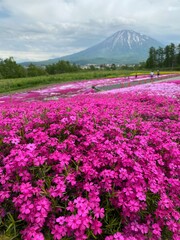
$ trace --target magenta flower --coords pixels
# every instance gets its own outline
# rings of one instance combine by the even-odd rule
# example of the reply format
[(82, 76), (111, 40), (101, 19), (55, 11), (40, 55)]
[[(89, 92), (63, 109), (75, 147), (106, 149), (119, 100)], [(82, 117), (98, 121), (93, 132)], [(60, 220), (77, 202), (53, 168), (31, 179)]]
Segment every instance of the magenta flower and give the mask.
[(160, 237), (161, 237), (161, 231), (162, 231), (159, 225), (160, 224), (154, 224), (152, 225), (153, 231), (152, 231), (155, 236)]
[(101, 230), (102, 223), (101, 222), (97, 220), (93, 220), (92, 223), (92, 227), (91, 227), (95, 235), (103, 233), (102, 232), (102, 228)]
[[(18, 102), (16, 97), (14, 103), (4, 102), (0, 107), (0, 215), (2, 219), (1, 230), (6, 233), (11, 215), (18, 224), (17, 233), (21, 239), (46, 239), (51, 233), (53, 239), (88, 239), (93, 238), (111, 240), (117, 239), (124, 240), (133, 240), (160, 239), (167, 235), (176, 240), (179, 239), (180, 201), (180, 157), (179, 134), (180, 130), (179, 119), (180, 115), (179, 92), (180, 83), (168, 83), (148, 84), (126, 89), (117, 89), (118, 93), (102, 93), (84, 95), (77, 93), (81, 88), (74, 88), (73, 82), (73, 91), (78, 94), (74, 97), (53, 101), (42, 102), (41, 99), (51, 95), (48, 89), (34, 93), (40, 95), (36, 102)], [(64, 96), (70, 96), (70, 90), (60, 88), (68, 85), (60, 85), (58, 90), (54, 86), (53, 91), (57, 94), (60, 89), (64, 91)], [(34, 97), (33, 92), (26, 94), (27, 99)], [(83, 81), (82, 85), (91, 84)], [(111, 82), (112, 78), (106, 81)]]

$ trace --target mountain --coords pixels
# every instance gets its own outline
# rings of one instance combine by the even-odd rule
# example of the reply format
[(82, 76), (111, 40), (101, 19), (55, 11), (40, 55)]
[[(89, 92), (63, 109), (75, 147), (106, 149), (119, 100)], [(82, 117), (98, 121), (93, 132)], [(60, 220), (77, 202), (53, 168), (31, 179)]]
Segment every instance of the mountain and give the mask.
[(78, 64), (101, 64), (105, 63), (126, 64), (131, 64), (138, 63), (147, 59), (149, 50), (152, 46), (156, 48), (164, 46), (163, 44), (150, 37), (136, 32), (131, 30), (124, 30), (114, 33), (114, 34), (98, 44), (77, 53), (76, 53), (58, 58), (52, 59), (45, 61), (37, 63), (43, 65), (55, 63), (60, 60), (66, 60)]

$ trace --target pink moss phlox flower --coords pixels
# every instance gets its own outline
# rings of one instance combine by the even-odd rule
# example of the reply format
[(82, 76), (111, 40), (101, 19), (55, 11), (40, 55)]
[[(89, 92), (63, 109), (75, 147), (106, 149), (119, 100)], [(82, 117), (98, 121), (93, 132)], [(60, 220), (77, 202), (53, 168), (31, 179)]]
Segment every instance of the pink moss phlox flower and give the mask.
[(156, 223), (152, 225), (152, 227), (153, 231), (152, 231), (155, 236), (157, 237), (161, 237), (161, 231), (162, 231), (159, 225), (159, 224)]
[[(159, 84), (155, 85), (138, 86), (132, 90), (122, 89), (117, 93), (101, 93), (82, 96), (84, 95), (53, 101), (41, 102), (39, 98), (37, 102), (5, 103), (0, 106), (0, 198), (1, 206), (0, 213), (3, 223), (7, 221), (9, 212), (13, 215), (14, 219), (20, 221), (20, 238), (25, 239), (46, 239), (46, 234), (52, 234), (53, 239), (71, 238), (79, 240), (91, 238), (94, 233), (98, 239), (143, 240), (149, 239), (158, 240), (168, 233), (175, 240), (179, 239), (180, 199), (180, 152), (179, 141), (180, 123), (179, 84), (173, 83)], [(107, 226), (111, 226), (112, 235), (108, 233)], [(38, 97), (42, 97), (46, 90)]]
[(67, 205), (66, 210), (71, 211), (69, 212), (74, 212), (75, 208), (75, 204), (71, 201), (68, 202), (68, 207)]
[(34, 151), (36, 149), (36, 145), (34, 143), (30, 143), (26, 145), (26, 148), (31, 151)]
[(102, 233), (102, 231), (101, 226), (102, 228), (102, 223), (101, 222), (97, 220), (93, 220), (92, 223), (91, 229), (93, 230), (94, 235), (97, 235)]
[(64, 177), (60, 177), (57, 175), (56, 175), (53, 180), (53, 182), (57, 185), (55, 186), (51, 186), (49, 190), (50, 195), (53, 197), (63, 197), (63, 193), (64, 193), (66, 189), (65, 180), (64, 182)]
[(37, 228), (38, 227), (30, 226), (25, 229), (26, 230), (21, 231), (23, 238), (23, 240), (33, 240), (31, 239), (38, 240), (45, 240), (44, 235), (40, 232), (39, 231)]
[(67, 177), (66, 178), (67, 182), (71, 184), (73, 186), (77, 185), (76, 184), (76, 175), (72, 173), (69, 173)]

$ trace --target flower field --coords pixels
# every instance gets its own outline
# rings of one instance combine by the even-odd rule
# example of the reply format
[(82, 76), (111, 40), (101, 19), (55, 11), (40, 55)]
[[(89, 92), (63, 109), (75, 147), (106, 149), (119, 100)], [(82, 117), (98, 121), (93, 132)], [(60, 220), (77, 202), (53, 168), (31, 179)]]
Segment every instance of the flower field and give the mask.
[(113, 93), (111, 94), (120, 93), (125, 93), (132, 92), (137, 94), (142, 93), (140, 94), (145, 93), (150, 96), (153, 95), (165, 96), (175, 98), (180, 98), (180, 82), (179, 80), (173, 81), (161, 82), (159, 83), (157, 82), (154, 84), (149, 83), (149, 84), (134, 86), (124, 88), (114, 89), (109, 91), (101, 92), (101, 94), (106, 94)]
[[(65, 94), (68, 98), (64, 96), (56, 101), (41, 101), (47, 100), (52, 92), (58, 95), (60, 91), (55, 88), (51, 91), (44, 90), (15, 95), (10, 102), (8, 97), (1, 97), (0, 114), (0, 233), (10, 236), (10, 239), (39, 240), (48, 239), (81, 240), (85, 239), (126, 240), (161, 240), (180, 240), (180, 120), (180, 81), (175, 81), (137, 86), (104, 92), (93, 93), (91, 87), (93, 83), (84, 82), (85, 87), (73, 85), (70, 89), (76, 89), (72, 96)], [(69, 92), (65, 86), (63, 90)]]
[[(27, 92), (18, 93), (11, 95), (5, 96), (1, 96), (0, 99), (0, 104), (12, 102), (22, 102), (27, 101), (25, 102), (37, 101), (41, 101), (56, 100), (60, 98), (65, 98), (74, 96), (78, 95), (95, 93), (96, 91), (91, 87), (95, 86), (96, 88), (106, 86), (118, 84), (122, 85), (127, 84), (131, 85), (132, 83), (136, 81), (140, 83), (145, 80), (149, 80), (149, 75), (141, 75), (136, 78), (134, 76), (124, 77), (114, 78), (98, 79), (94, 79), (87, 81), (88, 80), (82, 81), (78, 81), (69, 83), (57, 84), (50, 87), (48, 87), (36, 90), (31, 90)], [(164, 74), (159, 77), (159, 79), (165, 78), (169, 76), (176, 76), (176, 74)], [(157, 79), (156, 75), (153, 80), (157, 80)]]

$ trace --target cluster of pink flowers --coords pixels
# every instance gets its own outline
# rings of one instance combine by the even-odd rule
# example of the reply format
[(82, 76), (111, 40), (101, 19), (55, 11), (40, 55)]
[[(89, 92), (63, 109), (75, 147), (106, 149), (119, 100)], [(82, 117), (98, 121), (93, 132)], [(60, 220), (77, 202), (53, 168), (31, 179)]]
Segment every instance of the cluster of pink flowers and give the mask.
[(126, 240), (148, 240), (171, 239), (176, 240), (180, 239), (179, 225), (180, 217), (180, 150), (179, 146), (180, 140), (179, 136), (180, 130), (180, 106), (178, 97), (174, 98), (147, 94), (147, 92), (137, 93), (130, 92), (128, 93), (83, 95), (71, 98), (47, 102), (35, 102), (19, 104), (8, 104), (0, 106), (0, 217), (2, 218), (1, 227), (5, 231), (7, 226), (6, 222), (10, 213), (19, 225), (17, 229), (24, 240), (42, 240), (49, 236), (57, 240), (65, 238), (80, 240), (87, 239)]
[[(111, 85), (122, 84), (123, 87), (125, 83), (131, 85), (131, 82), (137, 81), (140, 82), (145, 81), (150, 79), (150, 75), (140, 75), (136, 78), (133, 76), (128, 77), (108, 78), (98, 79), (84, 80), (68, 83), (57, 84), (52, 86), (36, 90), (31, 90), (27, 92), (12, 94), (14, 95), (4, 96), (0, 97), (0, 104), (12, 102), (16, 102), (18, 103), (26, 101), (30, 102), (35, 101), (42, 101), (57, 100), (60, 98), (66, 98), (68, 97), (86, 94), (90, 94), (95, 93), (95, 90), (91, 87), (94, 86), (99, 87)], [(176, 74), (163, 74), (158, 79), (155, 75), (154, 80), (164, 79), (164, 78), (176, 76)]]
[(100, 93), (102, 94), (113, 93), (111, 94), (123, 92), (129, 93), (127, 92), (133, 92), (137, 94), (141, 93), (139, 94), (145, 93), (149, 95), (158, 95), (171, 97), (176, 98), (180, 98), (180, 80), (173, 81), (161, 82), (157, 82), (153, 84), (151, 83), (140, 85), (133, 86), (124, 88), (115, 89), (107, 91), (101, 92)]

